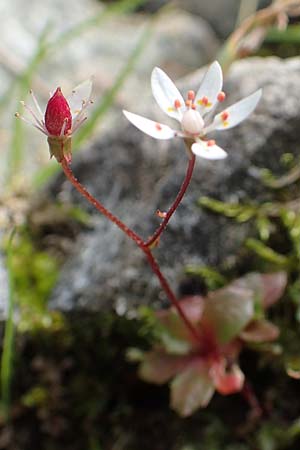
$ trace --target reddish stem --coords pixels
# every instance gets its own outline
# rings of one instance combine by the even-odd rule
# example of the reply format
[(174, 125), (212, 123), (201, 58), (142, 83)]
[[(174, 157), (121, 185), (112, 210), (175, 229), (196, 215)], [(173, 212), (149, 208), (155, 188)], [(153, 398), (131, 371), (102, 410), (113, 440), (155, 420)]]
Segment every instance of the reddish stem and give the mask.
[(77, 179), (74, 175), (66, 159), (62, 159), (61, 164), (62, 168), (66, 176), (73, 185), (87, 200), (91, 204), (101, 213), (106, 216), (109, 220), (115, 224), (131, 239), (140, 247), (143, 245), (143, 240), (138, 235), (107, 209), (87, 191), (87, 190)]
[(174, 293), (171, 289), (167, 281), (161, 271), (157, 262), (153, 256), (151, 250), (147, 246), (143, 245), (141, 248), (145, 254), (147, 258), (152, 270), (155, 274), (159, 280), (161, 285), (167, 296), (173, 305), (176, 309), (179, 315), (189, 330), (192, 336), (196, 342), (202, 342), (202, 339), (198, 331), (192, 324), (186, 316), (183, 310)]
[[(144, 242), (141, 237), (132, 230), (108, 210), (88, 192), (86, 188), (76, 179), (67, 161), (64, 158), (61, 162), (62, 168), (67, 178), (72, 184), (87, 200), (91, 204), (102, 214), (104, 214), (108, 219), (119, 227), (128, 237), (134, 241), (137, 245), (145, 254), (153, 272), (159, 280), (162, 288), (189, 330), (194, 339), (198, 341), (201, 339), (197, 329), (194, 327), (186, 316), (180, 304), (161, 271), (158, 264), (152, 254), (148, 246), (147, 242)], [(189, 165), (193, 170), (194, 163)], [(184, 191), (181, 196), (182, 198)]]
[(190, 183), (192, 177), (193, 171), (195, 164), (195, 155), (191, 155), (186, 173), (185, 178), (175, 199), (172, 205), (166, 214), (164, 219), (160, 225), (154, 233), (145, 243), (146, 246), (149, 247), (154, 243), (155, 243), (162, 233), (166, 227), (169, 221), (173, 214), (176, 210), (180, 203)]

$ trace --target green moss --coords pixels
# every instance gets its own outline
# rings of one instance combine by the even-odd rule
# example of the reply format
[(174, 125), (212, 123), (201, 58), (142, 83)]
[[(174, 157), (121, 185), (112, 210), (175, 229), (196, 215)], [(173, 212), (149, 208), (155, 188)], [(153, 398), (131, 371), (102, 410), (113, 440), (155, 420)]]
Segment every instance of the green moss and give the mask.
[[(300, 412), (299, 403), (293, 401), (297, 387), (278, 368), (278, 363), (274, 368), (269, 362), (263, 366), (258, 355), (250, 352), (241, 360), (249, 383), (255, 383), (255, 391), (262, 406), (268, 406), (268, 415), (259, 419), (246, 417), (252, 411), (239, 395), (224, 397), (216, 395), (210, 406), (184, 421), (169, 409), (169, 395), (167, 386), (156, 386), (142, 382), (138, 379), (135, 366), (127, 362), (125, 354), (128, 347), (148, 348), (149, 344), (149, 325), (143, 320), (131, 320), (111, 314), (85, 314), (81, 312), (64, 318), (65, 326), (54, 331), (41, 329), (32, 333), (27, 333), (16, 337), (21, 357), (17, 362), (13, 394), (13, 415), (9, 428), (11, 432), (6, 450), (31, 450), (37, 446), (46, 450), (91, 450), (95, 449), (112, 450), (117, 445), (120, 450), (181, 450), (185, 449), (206, 450), (252, 450), (259, 448), (276, 450), (296, 448), (299, 434), (296, 429), (296, 420)], [(274, 394), (276, 399), (274, 406), (269, 406)], [(287, 422), (287, 413), (291, 419)], [(287, 406), (292, 401), (293, 407)]]
[(31, 238), (29, 232), (25, 230), (21, 230), (16, 235), (13, 244), (11, 269), (13, 273), (15, 294), (21, 315), (19, 325), (22, 330), (30, 329), (36, 326), (48, 327), (57, 324), (59, 319), (54, 315), (50, 315), (47, 311), (47, 303), (48, 297), (57, 279), (58, 273), (58, 264), (56, 260), (45, 251), (38, 249)]

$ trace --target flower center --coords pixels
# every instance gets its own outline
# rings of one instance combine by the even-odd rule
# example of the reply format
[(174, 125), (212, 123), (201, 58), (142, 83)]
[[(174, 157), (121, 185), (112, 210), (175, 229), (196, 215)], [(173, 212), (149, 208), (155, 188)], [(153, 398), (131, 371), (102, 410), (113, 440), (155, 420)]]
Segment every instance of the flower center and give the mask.
[(204, 121), (199, 112), (193, 109), (187, 109), (183, 114), (181, 124), (184, 131), (192, 135), (199, 135), (203, 129), (204, 125)]

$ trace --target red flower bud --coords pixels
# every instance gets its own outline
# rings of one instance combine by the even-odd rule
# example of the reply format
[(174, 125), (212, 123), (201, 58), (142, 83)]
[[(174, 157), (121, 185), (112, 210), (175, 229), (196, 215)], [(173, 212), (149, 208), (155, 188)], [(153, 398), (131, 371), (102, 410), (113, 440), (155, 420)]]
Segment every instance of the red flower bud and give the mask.
[(48, 102), (45, 114), (45, 126), (50, 135), (55, 136), (67, 135), (71, 129), (72, 125), (72, 117), (69, 105), (66, 99), (62, 93), (59, 86)]

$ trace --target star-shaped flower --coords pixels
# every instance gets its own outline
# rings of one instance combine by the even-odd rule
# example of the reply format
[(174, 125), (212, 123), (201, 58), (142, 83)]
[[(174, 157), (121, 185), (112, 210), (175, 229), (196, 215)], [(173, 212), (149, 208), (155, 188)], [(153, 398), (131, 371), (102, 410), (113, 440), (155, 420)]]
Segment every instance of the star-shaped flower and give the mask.
[(166, 114), (180, 123), (182, 130), (175, 130), (166, 125), (153, 121), (141, 116), (127, 111), (123, 111), (128, 120), (139, 129), (154, 138), (165, 140), (180, 137), (192, 142), (191, 151), (196, 155), (210, 160), (224, 159), (228, 154), (212, 140), (207, 139), (207, 135), (214, 130), (222, 130), (232, 128), (247, 118), (253, 111), (257, 105), (262, 93), (261, 89), (217, 114), (214, 114), (219, 103), (224, 101), (226, 96), (222, 89), (223, 80), (222, 69), (216, 60), (208, 69), (197, 93), (189, 91), (185, 100), (170, 78), (159, 68), (154, 68), (151, 78), (152, 92), (159, 106)]
[(59, 86), (53, 94), (50, 94), (50, 98), (47, 104), (44, 115), (32, 90), (30, 92), (33, 104), (33, 108), (23, 102), (21, 102), (24, 107), (31, 115), (30, 119), (22, 116), (16, 112), (16, 117), (20, 118), (31, 125), (38, 129), (48, 137), (48, 142), (51, 156), (55, 156), (59, 163), (65, 158), (67, 161), (71, 161), (71, 139), (74, 134), (87, 118), (85, 115), (85, 110), (92, 102), (90, 98), (92, 87), (92, 82), (90, 78), (73, 89), (69, 97), (65, 98)]

